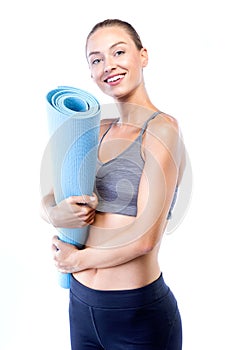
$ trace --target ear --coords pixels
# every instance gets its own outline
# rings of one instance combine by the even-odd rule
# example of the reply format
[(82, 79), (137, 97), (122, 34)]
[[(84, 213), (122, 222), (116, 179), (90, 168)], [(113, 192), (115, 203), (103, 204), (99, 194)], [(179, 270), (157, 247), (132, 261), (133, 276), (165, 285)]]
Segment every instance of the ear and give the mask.
[(142, 65), (143, 68), (147, 66), (148, 62), (148, 53), (146, 48), (142, 48), (140, 52), (141, 57)]

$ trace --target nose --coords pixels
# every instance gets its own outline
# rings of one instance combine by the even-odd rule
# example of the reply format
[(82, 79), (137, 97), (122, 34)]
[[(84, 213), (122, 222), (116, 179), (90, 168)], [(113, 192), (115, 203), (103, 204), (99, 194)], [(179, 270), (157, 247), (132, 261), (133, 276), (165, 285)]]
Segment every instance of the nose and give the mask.
[(105, 60), (104, 72), (107, 73), (109, 73), (110, 72), (116, 68), (116, 66), (113, 60), (109, 58)]

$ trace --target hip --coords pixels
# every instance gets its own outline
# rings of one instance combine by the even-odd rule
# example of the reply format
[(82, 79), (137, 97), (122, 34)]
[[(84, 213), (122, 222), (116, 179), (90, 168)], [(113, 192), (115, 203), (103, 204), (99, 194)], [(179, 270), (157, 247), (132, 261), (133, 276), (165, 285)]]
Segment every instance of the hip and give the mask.
[(170, 289), (164, 281), (162, 273), (160, 273), (159, 277), (155, 280), (147, 285), (137, 288), (130, 289), (112, 290), (101, 290), (95, 289), (88, 287), (77, 280), (72, 276), (71, 281), (70, 292), (83, 303), (91, 307), (104, 308), (136, 308), (140, 307), (160, 301), (165, 297), (171, 293)]
[[(91, 289), (83, 285), (72, 277), (71, 281), (70, 296), (70, 313), (71, 335), (72, 343), (79, 345), (74, 349), (87, 349), (81, 345), (89, 334), (91, 334), (92, 327), (94, 329), (93, 336), (89, 341), (98, 342), (101, 349), (111, 349), (119, 345), (119, 349), (125, 349), (130, 346), (142, 350), (162, 349), (171, 350), (181, 350), (182, 346), (182, 328), (181, 319), (176, 299), (169, 287), (165, 284), (162, 273), (156, 280), (146, 286), (129, 290), (115, 290), (107, 291)], [(96, 338), (96, 324), (98, 327), (98, 338)], [(81, 335), (76, 333), (80, 331)]]

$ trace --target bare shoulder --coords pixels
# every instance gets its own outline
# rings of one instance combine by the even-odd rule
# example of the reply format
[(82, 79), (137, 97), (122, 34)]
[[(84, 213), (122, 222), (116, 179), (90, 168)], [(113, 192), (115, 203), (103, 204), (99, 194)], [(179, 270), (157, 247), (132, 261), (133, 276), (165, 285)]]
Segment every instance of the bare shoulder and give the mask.
[(147, 129), (145, 140), (145, 146), (154, 149), (154, 152), (160, 152), (164, 153), (163, 150), (167, 150), (169, 154), (170, 154), (178, 160), (180, 160), (181, 154), (184, 152), (182, 151), (183, 145), (181, 131), (177, 119), (170, 115), (165, 113), (161, 113), (156, 117), (149, 122)]
[(177, 119), (170, 115), (165, 113), (160, 113), (156, 118), (152, 119), (148, 125), (148, 131), (153, 133), (153, 134), (157, 135), (172, 136), (174, 134), (179, 135), (180, 131), (179, 125)]
[(148, 123), (147, 129), (146, 138), (149, 142), (153, 137), (153, 139), (161, 142), (169, 147), (173, 147), (181, 141), (181, 133), (179, 125), (177, 119), (170, 115), (165, 113), (161, 113), (158, 115)]

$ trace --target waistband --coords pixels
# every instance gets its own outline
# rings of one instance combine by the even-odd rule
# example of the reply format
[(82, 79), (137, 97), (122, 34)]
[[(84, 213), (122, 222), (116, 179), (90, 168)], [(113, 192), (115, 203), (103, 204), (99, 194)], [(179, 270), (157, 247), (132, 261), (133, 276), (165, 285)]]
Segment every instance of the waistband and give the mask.
[(143, 306), (150, 303), (154, 302), (160, 299), (166, 295), (170, 291), (169, 287), (165, 284), (162, 273), (161, 273), (160, 277), (153, 282), (143, 287), (134, 289), (126, 290), (98, 290), (90, 288), (84, 285), (71, 276), (70, 291), (77, 298), (82, 302), (90, 306), (95, 307), (103, 307), (115, 309), (115, 308), (119, 309), (120, 307), (127, 308), (131, 308)]

